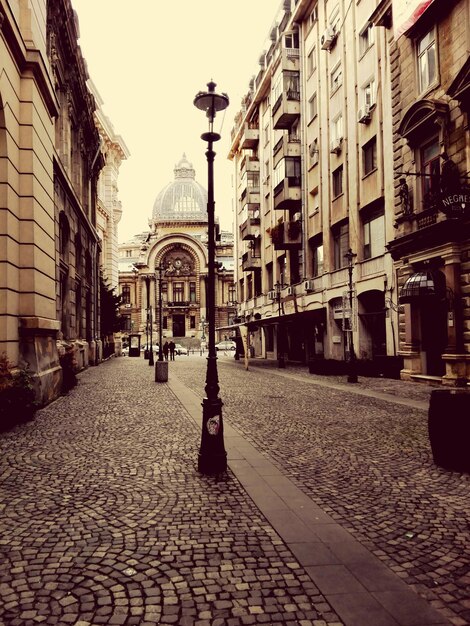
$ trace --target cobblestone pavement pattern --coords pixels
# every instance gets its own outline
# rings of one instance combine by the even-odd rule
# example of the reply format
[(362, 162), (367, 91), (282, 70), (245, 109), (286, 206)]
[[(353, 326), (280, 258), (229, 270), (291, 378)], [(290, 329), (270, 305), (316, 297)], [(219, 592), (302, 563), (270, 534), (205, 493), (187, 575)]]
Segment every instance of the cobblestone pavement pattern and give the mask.
[[(181, 626), (235, 626), (245, 624), (282, 624), (306, 626), (341, 626), (341, 621), (230, 472), (222, 479), (200, 476), (196, 470), (200, 431), (185, 413), (167, 385), (154, 383), (153, 371), (143, 359), (113, 359), (80, 375), (79, 387), (39, 412), (35, 420), (0, 435), (0, 623), (9, 626), (56, 625), (134, 625), (177, 624)], [(195, 385), (201, 376), (202, 359), (187, 371)]]
[[(307, 368), (291, 366), (281, 371), (264, 361), (253, 361), (246, 372), (242, 362), (222, 357), (218, 362), (221, 396), (224, 403), (224, 417), (261, 451), (269, 455), (283, 472), (317, 504), (456, 626), (468, 626), (470, 622), (470, 475), (447, 471), (434, 465), (429, 444), (427, 425), (427, 409), (432, 389), (424, 384), (392, 380), (360, 378), (357, 385), (347, 384), (345, 377), (323, 377), (309, 374)], [(204, 373), (197, 360), (176, 362), (173, 372), (195, 391), (202, 394)], [(422, 410), (373, 397), (373, 392), (384, 392), (391, 398), (424, 402)], [(342, 385), (342, 391), (324, 385)]]

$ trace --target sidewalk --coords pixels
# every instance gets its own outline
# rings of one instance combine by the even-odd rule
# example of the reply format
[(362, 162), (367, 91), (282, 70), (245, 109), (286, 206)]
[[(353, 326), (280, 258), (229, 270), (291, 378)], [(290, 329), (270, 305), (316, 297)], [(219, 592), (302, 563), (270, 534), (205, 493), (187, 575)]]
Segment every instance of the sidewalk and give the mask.
[[(295, 557), (296, 561), (304, 568), (314, 583), (340, 617), (345, 626), (418, 626), (450, 624), (427, 603), (416, 595), (405, 583), (356, 540), (278, 470), (271, 461), (261, 454), (234, 429), (225, 422), (225, 439), (230, 469)], [(196, 423), (200, 423), (200, 397), (187, 389), (175, 376), (168, 383)], [(354, 392), (370, 395), (386, 395), (369, 378), (369, 385), (364, 390), (355, 386)], [(393, 387), (399, 401), (424, 404), (424, 401), (410, 400), (401, 393), (399, 384)], [(282, 375), (295, 376), (302, 375), (298, 371), (294, 374), (283, 370)], [(316, 384), (331, 386), (328, 381), (316, 380)], [(341, 383), (337, 380), (331, 385), (340, 387)], [(379, 389), (374, 392), (372, 386)]]

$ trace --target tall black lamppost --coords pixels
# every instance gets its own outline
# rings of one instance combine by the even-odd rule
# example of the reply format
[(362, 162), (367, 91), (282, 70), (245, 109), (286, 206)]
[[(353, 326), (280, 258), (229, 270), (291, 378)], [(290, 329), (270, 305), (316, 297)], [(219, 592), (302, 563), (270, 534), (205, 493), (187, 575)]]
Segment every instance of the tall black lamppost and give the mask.
[(274, 286), (276, 295), (276, 299), (278, 304), (278, 328), (277, 343), (278, 365), (279, 368), (285, 368), (284, 343), (284, 335), (283, 328), (281, 320), (281, 293), (283, 286), (280, 282), (276, 282)]
[[(152, 339), (153, 331), (152, 314), (152, 310), (150, 296), (150, 286), (151, 280), (150, 276), (146, 276), (145, 279), (146, 283), (147, 299), (147, 312), (146, 323), (147, 345), (147, 356), (144, 358), (148, 358), (149, 363), (148, 364), (152, 366), (154, 365), (153, 347), (152, 345), (153, 337)], [(150, 338), (150, 346), (149, 343), (149, 336)]]
[(347, 380), (351, 383), (358, 383), (356, 356), (354, 351), (353, 332), (353, 282), (352, 278), (353, 270), (353, 260), (357, 255), (353, 253), (351, 248), (349, 248), (348, 252), (344, 255), (348, 262), (348, 281), (349, 303), (349, 309), (350, 313), (349, 318), (348, 332), (349, 344), (349, 368)]
[(208, 353), (205, 391), (207, 396), (202, 401), (203, 412), (201, 442), (198, 460), (198, 470), (205, 474), (215, 474), (225, 471), (227, 467), (227, 457), (224, 445), (222, 411), (222, 402), (218, 395), (220, 389), (218, 384), (217, 359), (215, 345), (215, 213), (213, 167), (215, 153), (213, 149), (213, 142), (220, 140), (220, 134), (213, 132), (213, 124), (216, 113), (225, 109), (229, 104), (229, 97), (225, 94), (216, 94), (215, 89), (216, 83), (211, 81), (207, 84), (208, 92), (198, 92), (194, 99), (195, 107), (205, 112), (209, 122), (209, 130), (200, 136), (208, 144), (206, 155), (208, 166), (208, 201), (207, 205), (208, 219), (208, 270), (207, 293), (208, 337)]
[(155, 267), (156, 275), (158, 271), (158, 328), (159, 338), (158, 342), (159, 346), (157, 362), (155, 366), (155, 382), (168, 382), (168, 361), (164, 361), (163, 350), (163, 333), (162, 310), (162, 273), (165, 267), (161, 264)]
[(149, 356), (149, 308), (150, 304), (149, 283), (149, 277), (145, 276), (146, 292), (146, 346), (144, 352), (144, 359), (148, 360)]
[(158, 318), (159, 338), (159, 342), (158, 361), (164, 361), (163, 353), (163, 349), (162, 342), (163, 344), (162, 323), (162, 272), (165, 268), (161, 264), (155, 268), (158, 273)]

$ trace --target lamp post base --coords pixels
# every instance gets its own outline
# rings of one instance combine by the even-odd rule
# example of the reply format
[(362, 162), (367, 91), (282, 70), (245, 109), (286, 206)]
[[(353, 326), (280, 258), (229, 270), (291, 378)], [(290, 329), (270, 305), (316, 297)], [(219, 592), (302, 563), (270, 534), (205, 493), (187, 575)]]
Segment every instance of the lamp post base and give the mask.
[(224, 445), (222, 410), (223, 403), (220, 398), (210, 399), (205, 397), (202, 402), (203, 412), (203, 418), (200, 450), (198, 457), (198, 472), (211, 475), (221, 473), (227, 471), (227, 455)]
[(278, 355), (278, 368), (285, 368), (285, 360), (284, 355), (280, 355), (279, 357)]
[(153, 351), (152, 349), (149, 353), (149, 366), (153, 366), (154, 364), (154, 358)]

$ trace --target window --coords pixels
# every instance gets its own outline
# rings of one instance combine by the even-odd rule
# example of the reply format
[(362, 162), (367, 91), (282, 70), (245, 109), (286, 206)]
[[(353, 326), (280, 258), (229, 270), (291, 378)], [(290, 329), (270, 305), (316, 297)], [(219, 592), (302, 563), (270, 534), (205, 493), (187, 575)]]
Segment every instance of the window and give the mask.
[(168, 328), (168, 318), (167, 316), (163, 316), (163, 317), (162, 323), (163, 329), (167, 330)]
[(123, 305), (124, 304), (130, 304), (130, 286), (126, 284), (125, 283), (122, 287), (121, 297)]
[(318, 140), (315, 138), (311, 144), (309, 146), (309, 162), (310, 166), (313, 166), (317, 164), (319, 160), (319, 155)]
[(374, 42), (374, 33), (372, 24), (368, 23), (360, 32), (359, 37), (359, 51), (361, 56), (371, 47)]
[(273, 173), (273, 182), (274, 188), (282, 182), (286, 177), (289, 181), (289, 185), (294, 186), (300, 184), (301, 168), (300, 159), (292, 157), (288, 157), (283, 159), (282, 159), (276, 167)]
[(363, 254), (364, 260), (385, 254), (385, 221), (383, 213), (382, 215), (376, 216), (364, 222), (363, 226), (364, 232), (364, 247)]
[(341, 164), (337, 169), (333, 171), (332, 177), (333, 195), (333, 200), (339, 196), (343, 193), (343, 167)]
[(425, 199), (427, 194), (435, 192), (439, 190), (440, 168), (440, 150), (438, 137), (436, 137), (421, 148), (420, 156), (422, 177), (421, 176), (423, 199)]
[(308, 53), (307, 60), (307, 75), (310, 76), (312, 75), (316, 68), (316, 47), (312, 47), (314, 48)]
[(264, 129), (264, 145), (266, 146), (269, 142), (269, 125), (266, 125)]
[(289, 33), (285, 35), (285, 40), (284, 38), (286, 48), (297, 49), (299, 48), (299, 36), (298, 32), (292, 32), (294, 33)]
[(340, 141), (343, 137), (343, 119), (341, 114), (333, 120), (331, 130), (332, 140)]
[(315, 188), (315, 189), (310, 192), (311, 199), (311, 203), (312, 210), (309, 214), (309, 216), (315, 215), (315, 214), (319, 212), (319, 198), (318, 187)]
[(332, 228), (334, 253), (334, 268), (337, 270), (347, 266), (347, 261), (345, 257), (349, 247), (349, 228), (348, 223), (347, 223)]
[(377, 146), (376, 137), (374, 137), (362, 147), (363, 173), (365, 177), (367, 175), (376, 169), (377, 165)]
[(331, 73), (330, 80), (331, 91), (334, 92), (342, 85), (342, 68), (340, 63)]
[(182, 302), (184, 298), (184, 284), (181, 282), (175, 282), (173, 285), (173, 300), (176, 302)]
[(321, 237), (316, 237), (310, 241), (310, 245), (312, 262), (312, 276), (315, 277), (319, 276), (323, 273), (324, 253), (323, 249), (323, 245)]
[(362, 89), (363, 98), (363, 102), (364, 106), (370, 108), (375, 105), (376, 100), (375, 89), (375, 82), (372, 78)]
[(317, 115), (318, 111), (317, 110), (317, 96), (316, 91), (310, 98), (308, 103), (308, 107), (309, 119), (310, 121), (314, 119)]
[(191, 315), (190, 318), (190, 329), (195, 329), (196, 327), (196, 317), (193, 315)]
[(318, 20), (318, 6), (315, 6), (311, 13), (310, 12), (309, 21), (310, 25), (311, 25), (315, 24)]
[(435, 31), (433, 29), (418, 41), (417, 45), (418, 63), (419, 85), (420, 92), (424, 91), (437, 80), (437, 68)]
[(132, 250), (126, 250), (125, 253), (125, 255), (127, 258), (132, 257)]
[(195, 303), (196, 301), (196, 283), (194, 282), (190, 282), (189, 287), (190, 301), (191, 303)]
[(339, 4), (336, 4), (330, 13), (329, 18), (329, 26), (333, 29), (335, 33), (339, 33), (340, 23), (340, 9)]
[(162, 281), (161, 284), (162, 300), (163, 302), (167, 302), (168, 298), (168, 284), (165, 280), (165, 282)]

